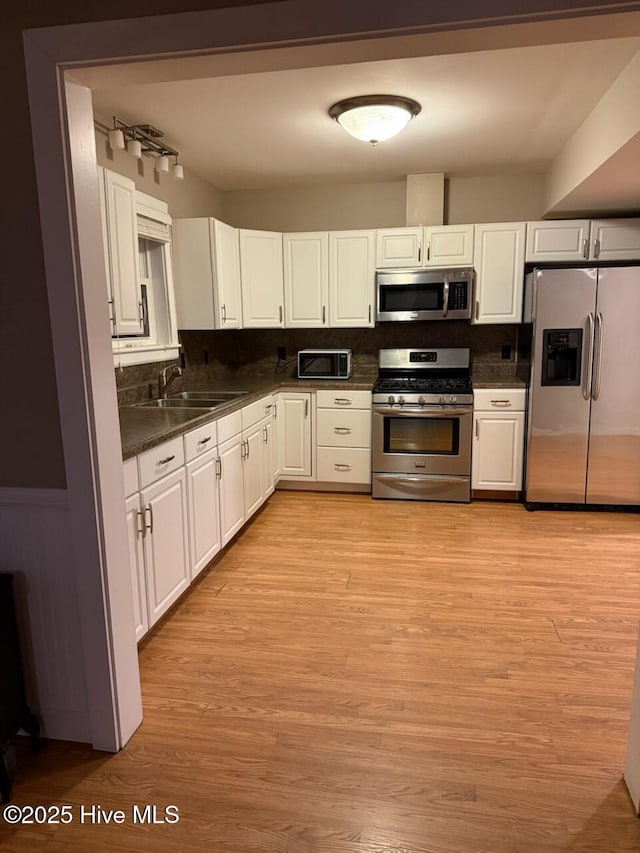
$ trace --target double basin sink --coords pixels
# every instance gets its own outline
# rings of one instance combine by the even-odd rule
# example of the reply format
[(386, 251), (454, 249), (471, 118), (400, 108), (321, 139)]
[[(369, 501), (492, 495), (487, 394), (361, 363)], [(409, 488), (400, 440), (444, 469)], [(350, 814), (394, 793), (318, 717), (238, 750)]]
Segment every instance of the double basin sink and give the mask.
[(187, 391), (176, 394), (170, 395), (165, 398), (147, 401), (136, 405), (141, 408), (164, 409), (201, 409), (210, 410), (240, 398), (248, 394), (248, 391)]

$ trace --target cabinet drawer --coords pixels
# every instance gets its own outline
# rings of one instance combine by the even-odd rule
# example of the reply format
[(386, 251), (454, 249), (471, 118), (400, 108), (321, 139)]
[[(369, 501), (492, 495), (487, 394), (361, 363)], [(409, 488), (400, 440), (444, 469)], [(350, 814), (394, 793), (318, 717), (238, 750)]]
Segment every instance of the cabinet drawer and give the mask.
[(317, 442), (318, 446), (339, 447), (349, 447), (370, 448), (371, 440), (371, 414), (368, 410), (358, 409), (340, 411), (336, 409), (317, 409)]
[(371, 479), (371, 457), (370, 450), (359, 448), (340, 448), (318, 447), (317, 452), (317, 480), (321, 482), (370, 483)]
[(219, 445), (238, 434), (242, 431), (242, 418), (241, 409), (217, 420), (217, 440)]
[(159, 479), (183, 466), (184, 462), (184, 452), (183, 437), (179, 436), (147, 451), (138, 457), (140, 488), (143, 489)]
[(347, 390), (343, 391), (341, 390), (318, 390), (316, 393), (317, 404), (318, 408), (353, 409), (371, 409), (372, 399), (372, 395), (370, 391), (358, 390)]
[(524, 411), (526, 403), (526, 390), (523, 388), (518, 389), (512, 388), (497, 388), (495, 389), (478, 389), (474, 390), (474, 410), (479, 411), (509, 410), (518, 411)]
[(273, 410), (273, 399), (271, 395), (268, 395), (244, 407), (241, 411), (241, 422), (243, 431), (251, 427), (267, 416), (271, 414)]
[(139, 491), (138, 469), (137, 458), (135, 457), (124, 462), (123, 467), (125, 491), (125, 497), (128, 497)]
[(184, 441), (185, 461), (188, 462), (205, 453), (213, 449), (217, 444), (217, 425), (214, 420), (209, 423), (184, 435)]

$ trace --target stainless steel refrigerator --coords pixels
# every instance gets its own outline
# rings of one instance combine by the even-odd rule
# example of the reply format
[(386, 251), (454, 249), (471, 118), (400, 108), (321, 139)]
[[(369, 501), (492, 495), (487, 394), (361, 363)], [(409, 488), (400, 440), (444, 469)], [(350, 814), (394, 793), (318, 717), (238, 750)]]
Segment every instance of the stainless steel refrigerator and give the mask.
[(527, 277), (525, 296), (525, 319), (533, 322), (525, 481), (525, 502), (640, 506), (640, 266), (584, 269), (537, 269)]

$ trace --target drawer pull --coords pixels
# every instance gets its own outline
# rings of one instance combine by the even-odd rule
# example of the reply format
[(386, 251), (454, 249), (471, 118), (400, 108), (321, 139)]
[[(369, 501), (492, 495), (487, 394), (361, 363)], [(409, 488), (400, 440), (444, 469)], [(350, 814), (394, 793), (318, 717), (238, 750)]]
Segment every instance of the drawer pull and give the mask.
[(335, 427), (334, 429), (334, 433), (339, 434), (351, 434), (352, 430), (350, 428), (342, 427)]
[(211, 439), (211, 436), (208, 436), (198, 441), (198, 445), (204, 445), (208, 443)]
[(334, 401), (335, 405), (350, 405), (352, 404), (352, 400), (348, 398), (344, 398), (338, 397), (339, 398), (334, 398)]
[(502, 407), (510, 407), (512, 404), (510, 400), (491, 400), (491, 404), (495, 406)]
[(175, 459), (175, 454), (167, 457), (163, 459), (160, 459), (158, 462), (159, 465), (163, 465), (168, 463)]
[(339, 463), (335, 463), (333, 468), (337, 471), (351, 471), (351, 465), (347, 464)]

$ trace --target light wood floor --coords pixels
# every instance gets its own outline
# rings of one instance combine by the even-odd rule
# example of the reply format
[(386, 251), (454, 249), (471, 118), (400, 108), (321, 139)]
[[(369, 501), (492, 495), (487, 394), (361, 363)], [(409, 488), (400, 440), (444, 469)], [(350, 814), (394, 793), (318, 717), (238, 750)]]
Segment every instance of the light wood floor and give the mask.
[(639, 853), (640, 825), (621, 780), (640, 607), (640, 517), (630, 514), (528, 513), (519, 505), (475, 503), (469, 506), (372, 501), (369, 497), (279, 493), (140, 651), (145, 721), (126, 749), (116, 757), (93, 753), (85, 747), (51, 743), (39, 756), (22, 760), (15, 790), (15, 803), (94, 803), (130, 811), (132, 803), (178, 804), (182, 820), (175, 826), (68, 826), (0, 831), (2, 851), (77, 851), (266, 853)]

